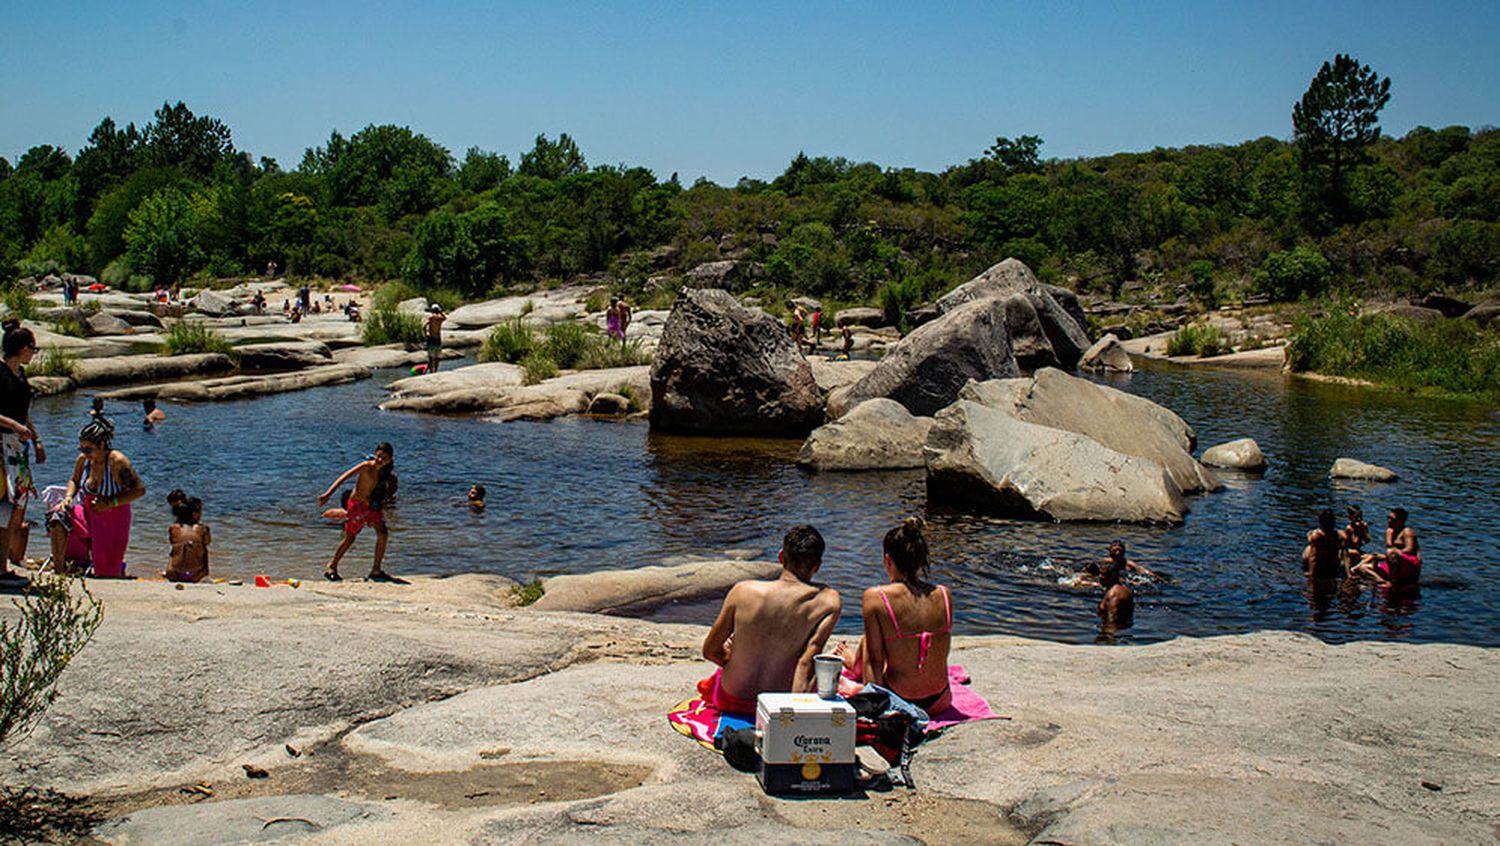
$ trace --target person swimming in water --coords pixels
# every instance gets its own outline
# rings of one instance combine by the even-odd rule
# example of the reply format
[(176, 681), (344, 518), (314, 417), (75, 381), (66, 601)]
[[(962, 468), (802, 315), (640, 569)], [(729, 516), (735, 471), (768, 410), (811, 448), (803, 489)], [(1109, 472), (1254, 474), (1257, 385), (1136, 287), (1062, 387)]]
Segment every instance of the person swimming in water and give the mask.
[(1335, 528), (1335, 517), (1332, 510), (1325, 508), (1318, 514), (1319, 527), (1307, 533), (1307, 543), (1302, 554), (1302, 561), (1304, 573), (1308, 578), (1316, 580), (1333, 580), (1343, 575), (1345, 570), (1342, 553), (1343, 540)]
[(485, 500), (486, 494), (486, 490), (484, 486), (476, 483), (468, 490), (466, 498), (466, 505), (471, 511), (480, 512), (484, 510), (486, 506)]
[(1351, 505), (1346, 508), (1348, 523), (1339, 533), (1343, 548), (1345, 573), (1351, 573), (1364, 556), (1363, 547), (1370, 539), (1368, 523), (1364, 520), (1360, 506)]
[(1385, 536), (1387, 549), (1384, 556), (1367, 555), (1352, 572), (1372, 579), (1378, 584), (1384, 586), (1407, 586), (1417, 584), (1420, 577), (1422, 563), (1419, 544), (1415, 530), (1408, 525), (1408, 512), (1403, 508), (1397, 507), (1389, 511)]
[(1104, 588), (1104, 595), (1097, 607), (1097, 612), (1103, 625), (1108, 629), (1125, 628), (1133, 625), (1134, 592), (1124, 580), (1126, 569), (1123, 564), (1113, 559), (1107, 559), (1100, 563), (1098, 576), (1100, 585)]

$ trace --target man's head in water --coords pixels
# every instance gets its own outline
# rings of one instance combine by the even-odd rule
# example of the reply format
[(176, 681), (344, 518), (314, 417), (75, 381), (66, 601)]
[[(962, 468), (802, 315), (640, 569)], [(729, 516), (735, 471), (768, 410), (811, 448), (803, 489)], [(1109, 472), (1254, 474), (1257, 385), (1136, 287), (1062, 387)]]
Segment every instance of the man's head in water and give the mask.
[(1108, 550), (1108, 555), (1111, 560), (1122, 564), (1126, 559), (1126, 548), (1124, 542), (1120, 540), (1116, 540), (1109, 545)]
[(802, 581), (810, 581), (819, 568), (825, 548), (824, 540), (814, 527), (805, 524), (796, 526), (786, 533), (779, 556), (779, 560), (783, 567)]
[(481, 501), (485, 499), (486, 495), (486, 490), (484, 486), (480, 484), (474, 484), (468, 492), (467, 497), (470, 501)]
[(1121, 582), (1125, 568), (1123, 561), (1112, 558), (1101, 564), (1098, 571), (1098, 579), (1101, 586), (1106, 590)]
[(1325, 508), (1319, 514), (1318, 520), (1319, 524), (1319, 529), (1326, 534), (1331, 536), (1335, 531), (1335, 517), (1334, 512), (1330, 509)]
[(1387, 523), (1389, 527), (1398, 531), (1404, 528), (1408, 517), (1408, 513), (1404, 508), (1398, 507), (1390, 510)]

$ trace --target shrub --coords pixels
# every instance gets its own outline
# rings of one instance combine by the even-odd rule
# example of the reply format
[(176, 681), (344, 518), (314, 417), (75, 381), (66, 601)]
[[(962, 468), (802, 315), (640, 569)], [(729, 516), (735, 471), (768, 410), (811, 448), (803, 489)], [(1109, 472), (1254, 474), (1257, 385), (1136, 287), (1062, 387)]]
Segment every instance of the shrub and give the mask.
[(1216, 327), (1209, 324), (1191, 324), (1180, 327), (1172, 338), (1168, 339), (1167, 352), (1169, 356), (1177, 356), (1194, 355), (1204, 357), (1220, 355), (1228, 351), (1228, 344), (1223, 332)]
[(402, 280), (395, 280), (384, 283), (376, 290), (372, 299), (372, 305), (374, 310), (389, 308), (394, 309), (402, 302), (423, 295), (415, 288)]
[(54, 377), (76, 378), (79, 358), (77, 354), (56, 345), (51, 345), (44, 355), (27, 368), (28, 375)]
[(1305, 296), (1318, 296), (1326, 289), (1331, 268), (1329, 262), (1317, 248), (1303, 245), (1290, 251), (1270, 253), (1255, 274), (1255, 283), (1258, 290), (1275, 301), (1293, 301)]
[(478, 355), (479, 360), (483, 362), (495, 361), (513, 363), (519, 362), (528, 355), (536, 344), (535, 336), (531, 328), (525, 325), (518, 317), (497, 325), (492, 329), (482, 345)]
[(651, 364), (654, 357), (643, 349), (639, 339), (630, 339), (623, 343), (618, 343), (600, 338), (579, 360), (576, 366), (581, 370), (603, 369)]
[(1212, 309), (1217, 305), (1217, 301), (1214, 277), (1215, 268), (1213, 262), (1205, 260), (1191, 262), (1188, 269), (1191, 278), (1188, 287), (1189, 294), (1198, 302), (1208, 309)]
[(898, 326), (905, 330), (906, 326), (906, 313), (916, 306), (920, 300), (921, 293), (917, 285), (910, 281), (902, 280), (887, 281), (876, 293), (876, 306), (883, 311), (887, 325)]
[(38, 307), (27, 286), (17, 281), (12, 283), (5, 288), (4, 295), (4, 302), (8, 315), (25, 320), (34, 320), (38, 312)]
[(61, 335), (76, 337), (85, 337), (86, 329), (80, 320), (73, 313), (65, 313), (54, 322), (53, 331)]
[(523, 369), (523, 384), (528, 385), (534, 385), (557, 376), (559, 367), (556, 362), (540, 351), (533, 351), (521, 360), (520, 364)]
[(601, 312), (607, 309), (611, 294), (606, 288), (599, 288), (590, 292), (586, 298), (585, 303), (585, 308), (587, 312), (592, 313)]
[(101, 619), (101, 607), (80, 580), (78, 595), (71, 591), (72, 580), (62, 576), (37, 576), (22, 599), (12, 601), (19, 614), (19, 619), (0, 621), (0, 709), (0, 747), (26, 736), (57, 696), (56, 685), (63, 670), (92, 637)]
[(520, 584), (514, 585), (510, 590), (517, 606), (528, 606), (533, 604), (541, 598), (545, 592), (542, 580), (534, 579), (525, 585)]
[(578, 322), (566, 321), (549, 325), (546, 329), (543, 344), (545, 354), (563, 368), (574, 368), (585, 354), (601, 343), (601, 337), (596, 327)]
[(1286, 349), (1290, 369), (1357, 378), (1408, 389), (1433, 389), (1441, 392), (1492, 397), (1500, 395), (1500, 330), (1482, 328), (1476, 322), (1462, 319), (1421, 321), (1384, 313), (1357, 318), (1342, 311), (1331, 311), (1327, 316), (1305, 318), (1296, 324)]
[(366, 318), (361, 330), (363, 343), (368, 346), (375, 346), (393, 343), (412, 345), (421, 345), (424, 341), (425, 332), (421, 315), (401, 311), (393, 306), (377, 308)]
[(200, 320), (177, 320), (167, 331), (163, 348), (163, 353), (170, 356), (194, 353), (221, 353), (234, 356), (233, 347), (227, 339)]

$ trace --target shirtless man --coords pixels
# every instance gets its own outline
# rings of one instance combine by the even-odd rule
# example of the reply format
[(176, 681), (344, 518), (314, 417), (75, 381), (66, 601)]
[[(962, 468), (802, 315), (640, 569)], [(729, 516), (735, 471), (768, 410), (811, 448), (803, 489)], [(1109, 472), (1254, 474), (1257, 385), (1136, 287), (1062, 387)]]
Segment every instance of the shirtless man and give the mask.
[(1125, 544), (1121, 540), (1117, 540), (1108, 546), (1108, 557), (1100, 561), (1098, 565), (1101, 571), (1106, 567), (1113, 566), (1120, 568), (1121, 578), (1126, 571), (1137, 573), (1158, 581), (1166, 581), (1165, 577), (1127, 558)]
[(1110, 628), (1131, 626), (1133, 622), (1134, 598), (1132, 589), (1122, 581), (1126, 566), (1113, 559), (1107, 559), (1100, 564), (1099, 581), (1105, 592), (1097, 608), (1102, 623)]
[(319, 506), (325, 505), (339, 487), (352, 477), (356, 482), (343, 516), (343, 536), (324, 572), (324, 577), (330, 581), (342, 581), (338, 569), (339, 563), (362, 529), (367, 526), (373, 527), (377, 536), (372, 569), (367, 577), (368, 581), (393, 581), (392, 577), (383, 571), (382, 564), (389, 537), (384, 518), (384, 509), (394, 494), (396, 485), (393, 469), (393, 446), (382, 441), (375, 450), (373, 457), (354, 466), (340, 476), (317, 499)]
[(1306, 546), (1302, 554), (1302, 560), (1305, 577), (1316, 580), (1330, 580), (1338, 578), (1344, 574), (1345, 567), (1342, 558), (1343, 538), (1335, 531), (1335, 517), (1332, 509), (1323, 509), (1319, 515), (1319, 527), (1308, 533)]
[(428, 362), (427, 374), (436, 373), (441, 359), (442, 343), (441, 331), (443, 322), (447, 319), (440, 304), (434, 303), (429, 306), (429, 312), (424, 321), (425, 346)]
[(703, 656), (721, 668), (698, 685), (702, 698), (722, 711), (753, 714), (757, 696), (763, 692), (803, 692), (815, 689), (814, 656), (821, 652), (839, 616), (841, 607), (838, 593), (831, 588), (811, 581), (821, 564), (825, 543), (815, 528), (804, 524), (787, 531), (779, 557), (783, 569), (778, 579), (766, 581), (743, 580), (730, 589), (717, 618), (703, 643)]
[(1382, 586), (1400, 586), (1415, 585), (1419, 580), (1422, 562), (1416, 532), (1407, 524), (1408, 514), (1406, 509), (1397, 507), (1389, 512), (1385, 540), (1387, 548), (1384, 557), (1368, 555), (1351, 571), (1351, 575), (1367, 576)]

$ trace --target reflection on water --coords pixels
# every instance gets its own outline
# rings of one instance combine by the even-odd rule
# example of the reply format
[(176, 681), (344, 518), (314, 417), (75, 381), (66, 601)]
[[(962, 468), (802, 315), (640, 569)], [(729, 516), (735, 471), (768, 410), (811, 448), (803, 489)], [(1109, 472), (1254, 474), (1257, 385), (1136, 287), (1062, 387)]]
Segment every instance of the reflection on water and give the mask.
[[(1195, 498), (1186, 525), (1177, 528), (1029, 523), (926, 509), (922, 472), (810, 475), (795, 467), (796, 441), (651, 436), (644, 425), (575, 419), (511, 424), (379, 412), (380, 383), (395, 377), (234, 403), (168, 406), (169, 421), (150, 433), (136, 428), (137, 406), (111, 408), (119, 429), (117, 445), (132, 458), (151, 490), (138, 506), (129, 560), (138, 574), (165, 564), (166, 492), (176, 486), (205, 499), (218, 574), (316, 577), (339, 538), (338, 525), (320, 519), (314, 497), (382, 439), (394, 443), (401, 486), (387, 565), (395, 572), (487, 571), (516, 578), (656, 563), (668, 557), (751, 547), (773, 557), (785, 528), (803, 521), (819, 526), (829, 545), (821, 576), (851, 598), (881, 577), (879, 537), (911, 512), (928, 517), (936, 578), (954, 587), (957, 632), (1015, 634), (1084, 643), (1102, 636), (1094, 612), (1097, 592), (1069, 586), (1079, 567), (1118, 537), (1133, 557), (1172, 577), (1167, 583), (1138, 583), (1135, 626), (1107, 636), (1122, 643), (1273, 628), (1305, 631), (1328, 640), (1382, 638), (1500, 645), (1499, 535), (1500, 421), (1487, 406), (1412, 398), (1262, 375), (1171, 369), (1149, 369), (1114, 383), (1174, 408), (1196, 427), (1202, 446), (1249, 435), (1259, 442), (1272, 464), (1264, 476), (1225, 474), (1225, 490)], [(1320, 508), (1361, 504), (1378, 538), (1386, 508), (1402, 504), (1421, 533), (1426, 569), (1421, 594), (1391, 596), (1374, 590), (1309, 587), (1300, 576), (1300, 547)], [(62, 483), (71, 465), (71, 437), (85, 420), (88, 396), (80, 394), (39, 400), (33, 417), (57, 458), (37, 474), (42, 483)], [(1327, 467), (1344, 455), (1390, 466), (1402, 477), (1391, 485), (1329, 480)], [(708, 623), (716, 601), (662, 609), (662, 618)], [(462, 507), (463, 493), (475, 482), (488, 486), (489, 509), (479, 516)], [(345, 572), (356, 576), (368, 562), (374, 539), (362, 537), (345, 560)], [(857, 632), (858, 611), (851, 607), (839, 630)]]

